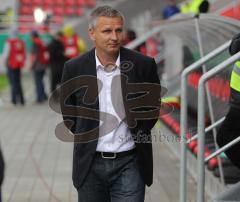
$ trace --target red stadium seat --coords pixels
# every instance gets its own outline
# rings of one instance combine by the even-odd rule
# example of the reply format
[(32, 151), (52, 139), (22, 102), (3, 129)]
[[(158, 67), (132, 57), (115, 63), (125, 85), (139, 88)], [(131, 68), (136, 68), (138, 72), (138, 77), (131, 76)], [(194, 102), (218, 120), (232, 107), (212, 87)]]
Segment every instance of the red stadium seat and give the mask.
[(27, 18), (23, 16), (19, 16), (18, 19), (18, 23), (30, 23), (34, 22), (34, 19), (32, 18), (28, 18), (27, 16)]
[(76, 5), (79, 6), (84, 6), (85, 4), (85, 0), (76, 0)]
[(85, 0), (85, 5), (91, 8), (95, 7), (96, 5), (96, 1), (94, 0)]
[(32, 2), (32, 0), (21, 0), (21, 2), (20, 0), (21, 4), (26, 4), (30, 5)]
[(77, 16), (81, 16), (84, 15), (84, 8), (77, 8), (76, 10), (76, 14)]
[(234, 6), (230, 8), (224, 9), (220, 14), (220, 15), (228, 17), (235, 19), (240, 20), (240, 7), (239, 5), (235, 5), (237, 6)]
[(65, 14), (64, 13), (63, 7), (57, 6), (58, 7), (53, 7), (53, 11), (54, 15), (60, 16)]
[(21, 6), (20, 9), (20, 14), (23, 15), (32, 15), (33, 14), (32, 9), (32, 7), (28, 6)]
[(62, 0), (55, 0), (55, 2), (54, 3), (58, 5), (64, 5), (64, 2), (66, 1)]
[(76, 1), (74, 0), (66, 0), (65, 3), (67, 6), (76, 6)]
[(32, 2), (34, 6), (39, 6), (39, 8), (42, 4), (42, 0), (33, 0)]
[(69, 15), (74, 15), (75, 14), (75, 10), (74, 7), (68, 6), (70, 7), (66, 7), (65, 12), (65, 14), (71, 16)]
[(49, 27), (44, 25), (40, 26), (39, 25), (38, 30), (43, 33), (49, 32)]
[(18, 27), (19, 32), (24, 33), (29, 33), (31, 29), (30, 28), (29, 26), (24, 26), (22, 25)]
[(44, 7), (49, 7), (53, 5), (55, 3), (51, 0), (43, 0)]
[(54, 12), (51, 10), (53, 10), (51, 5), (47, 5), (49, 4), (45, 5), (44, 4), (43, 9), (45, 12), (49, 12), (47, 11), (51, 12), (49, 11)]

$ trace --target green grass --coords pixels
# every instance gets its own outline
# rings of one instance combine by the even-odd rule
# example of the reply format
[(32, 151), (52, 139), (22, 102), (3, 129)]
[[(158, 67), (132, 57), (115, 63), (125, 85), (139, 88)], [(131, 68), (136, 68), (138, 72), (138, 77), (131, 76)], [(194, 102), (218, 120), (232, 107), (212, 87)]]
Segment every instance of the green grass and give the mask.
[(0, 73), (0, 91), (4, 89), (8, 86), (8, 80), (6, 76), (7, 75), (1, 75)]

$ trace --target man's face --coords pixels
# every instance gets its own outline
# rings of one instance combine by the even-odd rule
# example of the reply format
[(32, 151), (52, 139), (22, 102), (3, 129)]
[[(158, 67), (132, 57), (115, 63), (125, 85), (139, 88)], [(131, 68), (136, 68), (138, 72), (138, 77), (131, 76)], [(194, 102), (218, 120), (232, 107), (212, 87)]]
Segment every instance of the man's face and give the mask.
[(97, 19), (96, 26), (93, 28), (89, 29), (89, 33), (90, 37), (94, 43), (98, 52), (100, 51), (101, 53), (112, 55), (117, 54), (123, 41), (123, 22), (121, 18), (119, 17), (100, 17)]

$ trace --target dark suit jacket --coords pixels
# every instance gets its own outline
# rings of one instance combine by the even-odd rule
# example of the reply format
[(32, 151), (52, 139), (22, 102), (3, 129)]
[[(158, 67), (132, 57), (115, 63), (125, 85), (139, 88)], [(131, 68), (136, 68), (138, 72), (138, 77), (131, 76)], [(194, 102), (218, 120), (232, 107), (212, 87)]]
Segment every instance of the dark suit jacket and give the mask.
[[(86, 88), (79, 89), (79, 86), (74, 81), (72, 84), (76, 90), (69, 96), (67, 96), (61, 91), (60, 95), (61, 99), (61, 108), (65, 125), (75, 134), (98, 129), (99, 125), (99, 120), (88, 118), (81, 116), (81, 112), (71, 116), (64, 114), (64, 106), (80, 106), (92, 109), (99, 110), (98, 95), (98, 89), (97, 80), (90, 84), (92, 89), (88, 90), (95, 95), (96, 99), (92, 99), (88, 104), (84, 100)], [(153, 172), (152, 147), (151, 138), (151, 130), (157, 120), (159, 113), (159, 108), (152, 119), (138, 119), (135, 125), (129, 128), (134, 138), (136, 147), (140, 171), (146, 185), (150, 186), (152, 184)], [(160, 83), (157, 73), (157, 67), (154, 59), (122, 47), (120, 50), (121, 75), (127, 76), (129, 83), (145, 83), (160, 84)], [(73, 160), (73, 182), (75, 187), (78, 188), (84, 183), (84, 180), (87, 175), (96, 151), (97, 139), (92, 140), (84, 143), (74, 143)], [(62, 82), (63, 85), (68, 81), (76, 77), (85, 75), (96, 76), (97, 74), (96, 70), (95, 49), (94, 49), (81, 56), (66, 62), (63, 73)], [(129, 97), (128, 92), (128, 87), (125, 87), (123, 78), (121, 81), (123, 97), (128, 97), (128, 99), (136, 98), (140, 93), (132, 93)], [(134, 118), (131, 112), (129, 114), (130, 103), (123, 99), (124, 106), (126, 113), (127, 124)], [(160, 85), (158, 85), (158, 92), (155, 91), (155, 98), (148, 99), (148, 102), (156, 103), (157, 102), (160, 107)], [(148, 111), (151, 109), (149, 108), (138, 106), (138, 111)], [(67, 123), (67, 119), (73, 121), (71, 126)], [(157, 106), (155, 104), (146, 106)], [(146, 138), (151, 141), (146, 142)], [(128, 62), (123, 64), (123, 61), (127, 61)], [(99, 115), (98, 110), (96, 115)]]

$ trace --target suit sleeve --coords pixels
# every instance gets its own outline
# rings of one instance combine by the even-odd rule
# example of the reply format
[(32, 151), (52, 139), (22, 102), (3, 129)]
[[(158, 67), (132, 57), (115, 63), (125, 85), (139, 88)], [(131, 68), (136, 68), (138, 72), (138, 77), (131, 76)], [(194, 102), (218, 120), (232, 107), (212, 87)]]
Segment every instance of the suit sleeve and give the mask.
[[(159, 75), (158, 77), (157, 69), (157, 65), (154, 59), (152, 59), (151, 69), (149, 73), (149, 77), (153, 79), (151, 79), (152, 81), (152, 83), (160, 84)], [(160, 91), (159, 93), (161, 93)]]
[[(161, 101), (160, 97), (161, 95), (161, 90), (160, 81), (157, 72), (157, 67), (156, 63), (154, 59), (152, 59), (151, 64), (148, 69), (149, 70), (147, 74), (147, 81), (150, 83), (154, 84), (158, 84), (159, 86), (159, 88), (157, 92), (153, 92), (154, 94), (154, 96), (150, 99), (155, 99), (151, 101), (154, 103), (159, 103), (159, 107), (160, 109)], [(144, 120), (141, 128), (142, 128), (143, 131), (150, 131), (154, 126), (158, 119), (158, 116), (157, 118), (153, 118), (148, 120)], [(158, 114), (159, 116), (159, 113)]]
[[(60, 98), (60, 103), (63, 119), (65, 126), (73, 133), (75, 133), (76, 125), (76, 116), (72, 115), (67, 115), (63, 112), (65, 111), (69, 111), (67, 109), (68, 106), (76, 106), (76, 100), (73, 94), (67, 96), (66, 97), (64, 92), (63, 94), (63, 87), (69, 80), (73, 78), (73, 76), (71, 76), (71, 74), (69, 70), (69, 67), (66, 62), (64, 66), (63, 73), (61, 83)], [(70, 123), (71, 120), (71, 124), (66, 124), (69, 123)]]
[[(154, 59), (152, 59), (152, 63), (150, 73), (149, 71), (149, 76), (151, 79), (151, 83), (158, 84), (159, 86), (159, 91), (155, 93), (157, 93), (156, 99), (159, 99), (157, 100), (159, 103), (159, 109), (161, 105), (161, 88), (160, 81), (157, 71), (157, 65)], [(154, 119), (152, 120), (150, 125), (151, 129), (153, 128), (158, 119), (157, 117), (156, 119)]]

